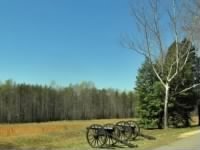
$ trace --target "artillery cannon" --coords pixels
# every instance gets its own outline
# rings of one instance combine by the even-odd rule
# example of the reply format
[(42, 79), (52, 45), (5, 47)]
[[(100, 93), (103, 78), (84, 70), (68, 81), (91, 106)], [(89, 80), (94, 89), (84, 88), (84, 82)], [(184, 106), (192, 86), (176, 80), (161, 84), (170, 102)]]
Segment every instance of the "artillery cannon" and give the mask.
[(130, 120), (128, 121), (121, 121), (115, 124), (118, 126), (120, 126), (125, 129), (121, 130), (122, 138), (123, 136), (125, 140), (134, 140), (139, 136), (145, 138), (149, 140), (155, 140), (155, 137), (141, 133), (139, 125), (134, 121)]
[(141, 136), (150, 140), (155, 139), (154, 137), (145, 135), (140, 132), (140, 129), (137, 123), (133, 121), (121, 121), (115, 124), (106, 124), (103, 126), (98, 124), (94, 124), (88, 127), (87, 130), (86, 135), (87, 141), (90, 146), (94, 148), (98, 148), (114, 146), (115, 144), (120, 143), (125, 145), (129, 147), (137, 147), (137, 145), (129, 142), (130, 140), (134, 140), (137, 136)]
[(128, 142), (128, 141), (123, 138), (125, 138), (121, 133), (121, 129), (117, 125), (109, 124), (104, 125), (104, 126), (96, 124), (94, 124), (87, 128), (87, 130), (86, 137), (88, 142), (91, 147), (96, 148), (102, 148), (104, 146), (108, 147), (111, 146), (116, 145), (114, 144), (120, 143), (125, 145), (129, 147), (136, 147), (136, 145), (129, 143)]
[(116, 125), (120, 128), (121, 134), (121, 138), (124, 140), (134, 140), (140, 133), (140, 128), (138, 124), (134, 121), (130, 120), (131, 121), (121, 121), (116, 123)]

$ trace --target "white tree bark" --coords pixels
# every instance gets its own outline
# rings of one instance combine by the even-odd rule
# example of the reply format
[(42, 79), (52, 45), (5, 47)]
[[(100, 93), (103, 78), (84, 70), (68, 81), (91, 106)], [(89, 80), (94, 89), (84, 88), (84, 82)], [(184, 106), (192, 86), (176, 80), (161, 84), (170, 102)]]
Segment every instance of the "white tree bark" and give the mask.
[(164, 127), (165, 129), (168, 128), (168, 104), (169, 94), (169, 90), (170, 88), (168, 83), (166, 83), (165, 88), (165, 95), (164, 108)]

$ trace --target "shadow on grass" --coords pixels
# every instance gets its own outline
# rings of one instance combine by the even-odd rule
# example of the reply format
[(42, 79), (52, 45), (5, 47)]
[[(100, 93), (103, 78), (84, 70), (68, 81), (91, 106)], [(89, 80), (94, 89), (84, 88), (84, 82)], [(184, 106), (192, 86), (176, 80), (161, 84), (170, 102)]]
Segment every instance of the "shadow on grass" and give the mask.
[(177, 129), (182, 129), (186, 128), (184, 129), (191, 128), (195, 128), (200, 127), (199, 125), (192, 125), (188, 126), (172, 126), (168, 127), (170, 128), (174, 129), (172, 128)]
[[(193, 128), (200, 127), (197, 123), (196, 125), (184, 126), (174, 126), (170, 125), (168, 128), (174, 129), (173, 128), (175, 129), (178, 128)], [(159, 130), (157, 129), (161, 130), (165, 128), (143, 128), (141, 129), (148, 130)]]
[[(101, 148), (103, 149), (125, 149), (130, 147), (123, 145), (117, 145), (119, 144), (110, 146), (108, 145)], [(132, 146), (131, 148), (133, 148)], [(135, 148), (136, 148), (136, 147), (135, 146)]]
[(11, 143), (0, 143), (0, 149), (4, 149), (3, 150), (16, 148), (16, 146)]
[[(200, 127), (198, 124), (196, 125), (192, 125), (188, 127), (184, 127), (187, 128), (195, 128)], [(184, 128), (183, 126), (182, 128)]]

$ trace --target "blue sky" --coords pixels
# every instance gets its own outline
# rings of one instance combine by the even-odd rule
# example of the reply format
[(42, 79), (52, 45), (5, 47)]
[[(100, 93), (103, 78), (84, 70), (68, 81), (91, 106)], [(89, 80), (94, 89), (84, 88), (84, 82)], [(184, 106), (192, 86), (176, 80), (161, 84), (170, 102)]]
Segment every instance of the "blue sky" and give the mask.
[(98, 88), (114, 88), (124, 90), (132, 90), (134, 86), (138, 69), (143, 61), (142, 57), (133, 51), (123, 48), (120, 44), (120, 34), (134, 32), (134, 26), (133, 21), (129, 14), (129, 0), (14, 0), (10, 1), (6, 0), (0, 0), (0, 80), (4, 81), (8, 79), (12, 79), (18, 83), (49, 84), (54, 81), (59, 85), (66, 86), (70, 83), (74, 84), (83, 81), (93, 81)]

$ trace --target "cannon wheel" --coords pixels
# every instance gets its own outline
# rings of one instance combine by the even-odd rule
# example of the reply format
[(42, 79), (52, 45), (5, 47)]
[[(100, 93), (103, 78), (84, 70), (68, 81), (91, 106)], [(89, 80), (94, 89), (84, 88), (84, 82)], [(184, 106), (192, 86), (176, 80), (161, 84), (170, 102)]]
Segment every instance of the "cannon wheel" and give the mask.
[(127, 123), (129, 122), (121, 121), (119, 122), (117, 122), (116, 125), (120, 130), (120, 138), (119, 136), (120, 140), (124, 141), (127, 140), (129, 140), (130, 139), (132, 135), (131, 130), (131, 128), (129, 124)]
[(111, 130), (111, 132), (110, 133), (106, 133), (106, 138), (107, 136), (106, 140), (106, 144), (110, 146), (114, 145), (118, 142), (112, 137), (120, 137), (120, 132), (119, 128), (116, 128), (118, 127), (113, 124), (109, 124), (111, 123), (107, 124), (104, 125), (104, 129), (106, 129), (106, 128)]
[(130, 137), (134, 140), (140, 133), (140, 128), (138, 124), (134, 121), (130, 120), (131, 121), (127, 121), (130, 126), (132, 131), (132, 136)]
[(96, 148), (101, 148), (106, 142), (106, 137), (103, 126), (96, 124), (94, 124), (89, 127), (87, 129), (86, 135), (87, 141), (91, 147)]

